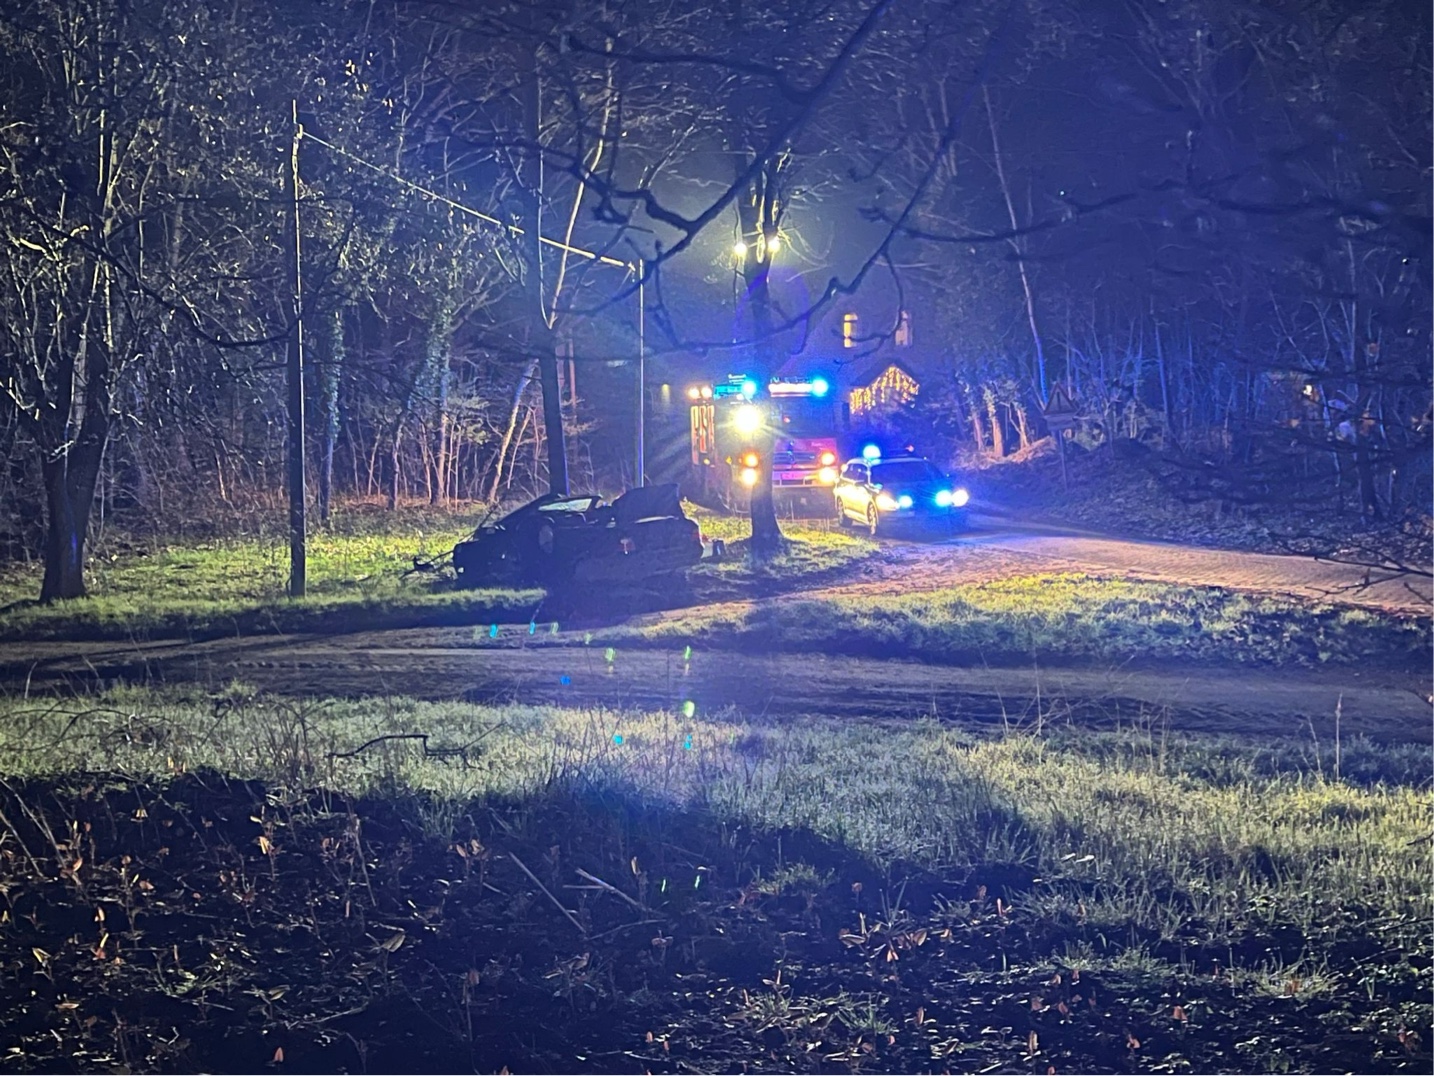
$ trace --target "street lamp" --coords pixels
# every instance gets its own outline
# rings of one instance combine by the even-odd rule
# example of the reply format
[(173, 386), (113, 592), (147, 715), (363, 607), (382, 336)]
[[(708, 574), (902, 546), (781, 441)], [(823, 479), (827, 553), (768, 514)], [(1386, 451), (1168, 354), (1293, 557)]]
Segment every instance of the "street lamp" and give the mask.
[(771, 257), (779, 252), (782, 246), (782, 242), (779, 232), (773, 231), (770, 235), (758, 230), (750, 243), (746, 238), (739, 239), (733, 244), (732, 251), (734, 258), (740, 262), (745, 260), (749, 253), (755, 253), (758, 258), (770, 260)]

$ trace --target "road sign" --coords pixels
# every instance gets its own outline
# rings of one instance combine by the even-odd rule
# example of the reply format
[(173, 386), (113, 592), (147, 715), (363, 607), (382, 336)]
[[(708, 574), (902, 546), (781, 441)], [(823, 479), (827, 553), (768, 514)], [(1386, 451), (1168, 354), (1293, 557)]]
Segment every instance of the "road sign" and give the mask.
[(1068, 480), (1064, 447), (1065, 431), (1072, 429), (1077, 425), (1077, 404), (1072, 390), (1066, 383), (1058, 382), (1052, 387), (1047, 403), (1043, 409), (1043, 416), (1057, 443), (1061, 463), (1063, 488), (1068, 488)]
[(1049, 398), (1043, 410), (1044, 415), (1048, 420), (1052, 417), (1064, 415), (1076, 416), (1078, 410), (1073, 391), (1064, 383), (1058, 382), (1052, 387)]
[(1078, 408), (1071, 390), (1066, 384), (1057, 382), (1052, 388), (1047, 402), (1043, 410), (1043, 416), (1047, 425), (1054, 433), (1073, 428), (1076, 424)]

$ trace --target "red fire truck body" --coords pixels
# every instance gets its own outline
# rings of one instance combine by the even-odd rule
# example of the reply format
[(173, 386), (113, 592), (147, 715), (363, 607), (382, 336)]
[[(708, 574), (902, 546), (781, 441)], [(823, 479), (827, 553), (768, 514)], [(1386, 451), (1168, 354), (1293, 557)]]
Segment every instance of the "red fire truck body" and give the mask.
[(691, 420), (691, 461), (694, 474), (694, 494), (739, 510), (748, 506), (763, 454), (770, 452), (774, 495), (780, 507), (793, 508), (802, 502), (824, 513), (832, 511), (832, 490), (838, 477), (840, 412), (830, 381), (822, 376), (771, 379), (763, 397), (755, 380), (735, 375), (722, 384), (697, 386), (688, 390)]

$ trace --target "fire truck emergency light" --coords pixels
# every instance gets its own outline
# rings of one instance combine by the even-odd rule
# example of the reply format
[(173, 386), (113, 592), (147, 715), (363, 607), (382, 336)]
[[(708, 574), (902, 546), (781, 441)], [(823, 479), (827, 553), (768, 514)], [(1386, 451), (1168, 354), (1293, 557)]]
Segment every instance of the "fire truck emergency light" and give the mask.
[(739, 434), (746, 436), (754, 435), (761, 429), (763, 422), (762, 410), (754, 405), (744, 405), (736, 410), (733, 416), (733, 425)]

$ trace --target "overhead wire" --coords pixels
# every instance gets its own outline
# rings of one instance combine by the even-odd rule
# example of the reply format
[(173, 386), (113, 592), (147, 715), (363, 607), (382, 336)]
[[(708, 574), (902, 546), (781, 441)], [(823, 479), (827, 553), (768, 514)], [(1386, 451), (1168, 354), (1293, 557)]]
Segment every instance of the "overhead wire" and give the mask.
[[(492, 225), (506, 229), (516, 236), (525, 234), (523, 229), (475, 209), (441, 193), (432, 190), (410, 180), (389, 169), (372, 163), (359, 156), (301, 128), (300, 136), (326, 148), (405, 187), (446, 205), (457, 211)], [(568, 253), (578, 255), (603, 264), (636, 272), (636, 266), (627, 262), (561, 241), (540, 235), (538, 241)]]

